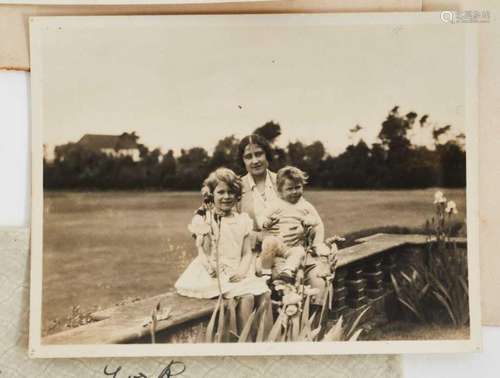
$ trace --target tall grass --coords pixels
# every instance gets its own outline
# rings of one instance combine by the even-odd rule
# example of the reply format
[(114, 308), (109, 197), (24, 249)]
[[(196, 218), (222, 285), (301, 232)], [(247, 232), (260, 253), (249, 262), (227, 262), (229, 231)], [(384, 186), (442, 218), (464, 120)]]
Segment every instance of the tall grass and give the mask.
[[(419, 322), (428, 322), (435, 321), (453, 324), (456, 327), (461, 327), (469, 322), (469, 299), (467, 253), (466, 249), (457, 247), (457, 243), (451, 240), (451, 236), (456, 228), (456, 223), (453, 218), (458, 212), (454, 201), (447, 201), (443, 194), (439, 191), (434, 195), (435, 215), (426, 223), (429, 239), (426, 262), (419, 266), (414, 266), (401, 270), (397, 276), (391, 276), (392, 283), (399, 301), (404, 309), (410, 312)], [(439, 308), (441, 311), (429, 311), (430, 308)]]
[(265, 331), (265, 312), (268, 307), (262, 306), (251, 313), (239, 334), (236, 333), (235, 314), (235, 299), (224, 299), (220, 296), (207, 326), (204, 342), (208, 343), (219, 342), (295, 342), (318, 341), (330, 342), (335, 341), (356, 341), (363, 330), (359, 326), (363, 317), (370, 310), (369, 306), (348, 322), (345, 322), (341, 316), (337, 322), (327, 329), (326, 322), (317, 322), (318, 312), (310, 313), (310, 300), (311, 296), (307, 295), (302, 311), (292, 312), (285, 306), (281, 307), (277, 316), (268, 332)]

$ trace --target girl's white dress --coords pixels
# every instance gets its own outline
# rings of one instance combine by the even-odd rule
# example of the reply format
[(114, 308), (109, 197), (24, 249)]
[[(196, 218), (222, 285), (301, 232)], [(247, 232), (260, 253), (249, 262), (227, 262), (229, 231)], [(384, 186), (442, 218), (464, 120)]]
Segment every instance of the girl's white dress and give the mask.
[[(211, 254), (209, 258), (212, 262), (212, 266), (216, 267), (217, 254), (218, 250), (219, 265), (222, 294), (227, 298), (245, 295), (259, 295), (269, 291), (265, 278), (255, 276), (254, 271), (250, 268), (246, 278), (238, 282), (229, 282), (229, 278), (236, 273), (242, 258), (243, 243), (245, 238), (249, 236), (253, 228), (253, 222), (246, 213), (234, 213), (230, 216), (221, 218), (220, 224), (216, 223), (212, 216), (195, 215), (188, 228), (194, 235), (210, 235), (212, 242)], [(219, 296), (220, 292), (217, 278), (211, 277), (204, 265), (201, 258), (197, 256), (180, 276), (174, 286), (178, 293), (185, 296), (199, 298), (213, 298)]]

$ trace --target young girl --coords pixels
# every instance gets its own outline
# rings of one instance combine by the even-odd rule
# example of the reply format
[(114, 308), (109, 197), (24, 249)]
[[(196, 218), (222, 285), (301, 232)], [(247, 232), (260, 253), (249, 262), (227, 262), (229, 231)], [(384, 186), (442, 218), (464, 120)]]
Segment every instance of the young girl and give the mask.
[(188, 228), (195, 239), (198, 255), (181, 275), (175, 284), (175, 288), (180, 295), (199, 298), (212, 298), (221, 295), (227, 298), (251, 295), (255, 296), (270, 292), (264, 278), (253, 275), (250, 268), (252, 258), (251, 245), (249, 236), (254, 223), (246, 213), (237, 213), (234, 208), (241, 196), (241, 182), (237, 176), (232, 170), (225, 168), (219, 168), (210, 174), (203, 184), (204, 205), (197, 211)]

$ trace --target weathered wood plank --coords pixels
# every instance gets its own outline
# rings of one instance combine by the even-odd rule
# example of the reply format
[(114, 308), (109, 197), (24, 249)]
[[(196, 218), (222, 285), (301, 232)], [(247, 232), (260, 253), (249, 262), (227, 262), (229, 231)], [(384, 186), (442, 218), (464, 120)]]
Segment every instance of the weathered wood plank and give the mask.
[[(338, 261), (337, 267), (341, 267), (366, 258), (371, 257), (379, 253), (385, 252), (389, 250), (407, 245), (423, 245), (431, 241), (427, 235), (411, 234), (383, 234), (381, 233), (358, 239), (356, 241), (361, 243), (339, 250)], [(466, 238), (450, 238), (450, 241), (459, 244), (466, 244)]]
[[(378, 233), (365, 237), (357, 239), (356, 241), (361, 243), (366, 242), (374, 243), (391, 242), (400, 243), (400, 245), (405, 245), (409, 244), (414, 245), (422, 245), (434, 240), (434, 238), (429, 238), (429, 236), (424, 234), (392, 234)], [(461, 237), (453, 237), (449, 239), (451, 242), (455, 242), (459, 244), (466, 244), (468, 239)]]
[(378, 233), (366, 237), (360, 238), (355, 241), (360, 242), (373, 242), (377, 243), (382, 242), (386, 242), (390, 241), (405, 244), (425, 244), (428, 240), (428, 236), (423, 234), (392, 234)]
[(43, 339), (43, 344), (111, 344), (128, 342), (149, 335), (149, 327), (143, 327), (142, 323), (151, 316), (151, 312), (159, 301), (162, 308), (171, 307), (171, 314), (169, 318), (158, 322), (157, 331), (159, 332), (196, 318), (205, 316), (213, 312), (216, 300), (188, 298), (181, 296), (176, 293), (169, 293), (149, 298), (133, 303), (98, 312), (95, 317), (103, 320), (49, 336)]

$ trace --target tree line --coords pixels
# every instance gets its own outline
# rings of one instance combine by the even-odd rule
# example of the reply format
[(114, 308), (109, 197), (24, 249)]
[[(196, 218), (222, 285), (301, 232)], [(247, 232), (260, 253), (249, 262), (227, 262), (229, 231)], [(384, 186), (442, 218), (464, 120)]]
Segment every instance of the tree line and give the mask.
[[(408, 135), (412, 129), (427, 127), (428, 114), (420, 117), (413, 111), (401, 116), (397, 105), (388, 114), (381, 126), (377, 142), (369, 146), (361, 139), (347, 147), (341, 154), (334, 156), (328, 153), (320, 140), (308, 145), (300, 141), (291, 142), (284, 148), (277, 147), (274, 142), (282, 133), (281, 125), (271, 120), (254, 131), (268, 140), (272, 146), (273, 158), (270, 168), (275, 171), (287, 164), (295, 165), (309, 174), (309, 186), (317, 188), (373, 189), (392, 188), (466, 187), (466, 169), (465, 136), (460, 134), (443, 142), (442, 137), (449, 134), (451, 126), (433, 127), (434, 148), (430, 148), (412, 143)], [(217, 167), (226, 166), (243, 175), (244, 170), (237, 155), (239, 140), (232, 134), (218, 141), (211, 156), (202, 146), (181, 150), (177, 157), (171, 149), (165, 155), (158, 149), (151, 150), (139, 143), (140, 161), (135, 161), (129, 156), (112, 156), (73, 142), (55, 147), (55, 159), (51, 162), (44, 160), (44, 189), (143, 189), (198, 190), (204, 178)], [(363, 127), (357, 125), (349, 131), (354, 138)]]

